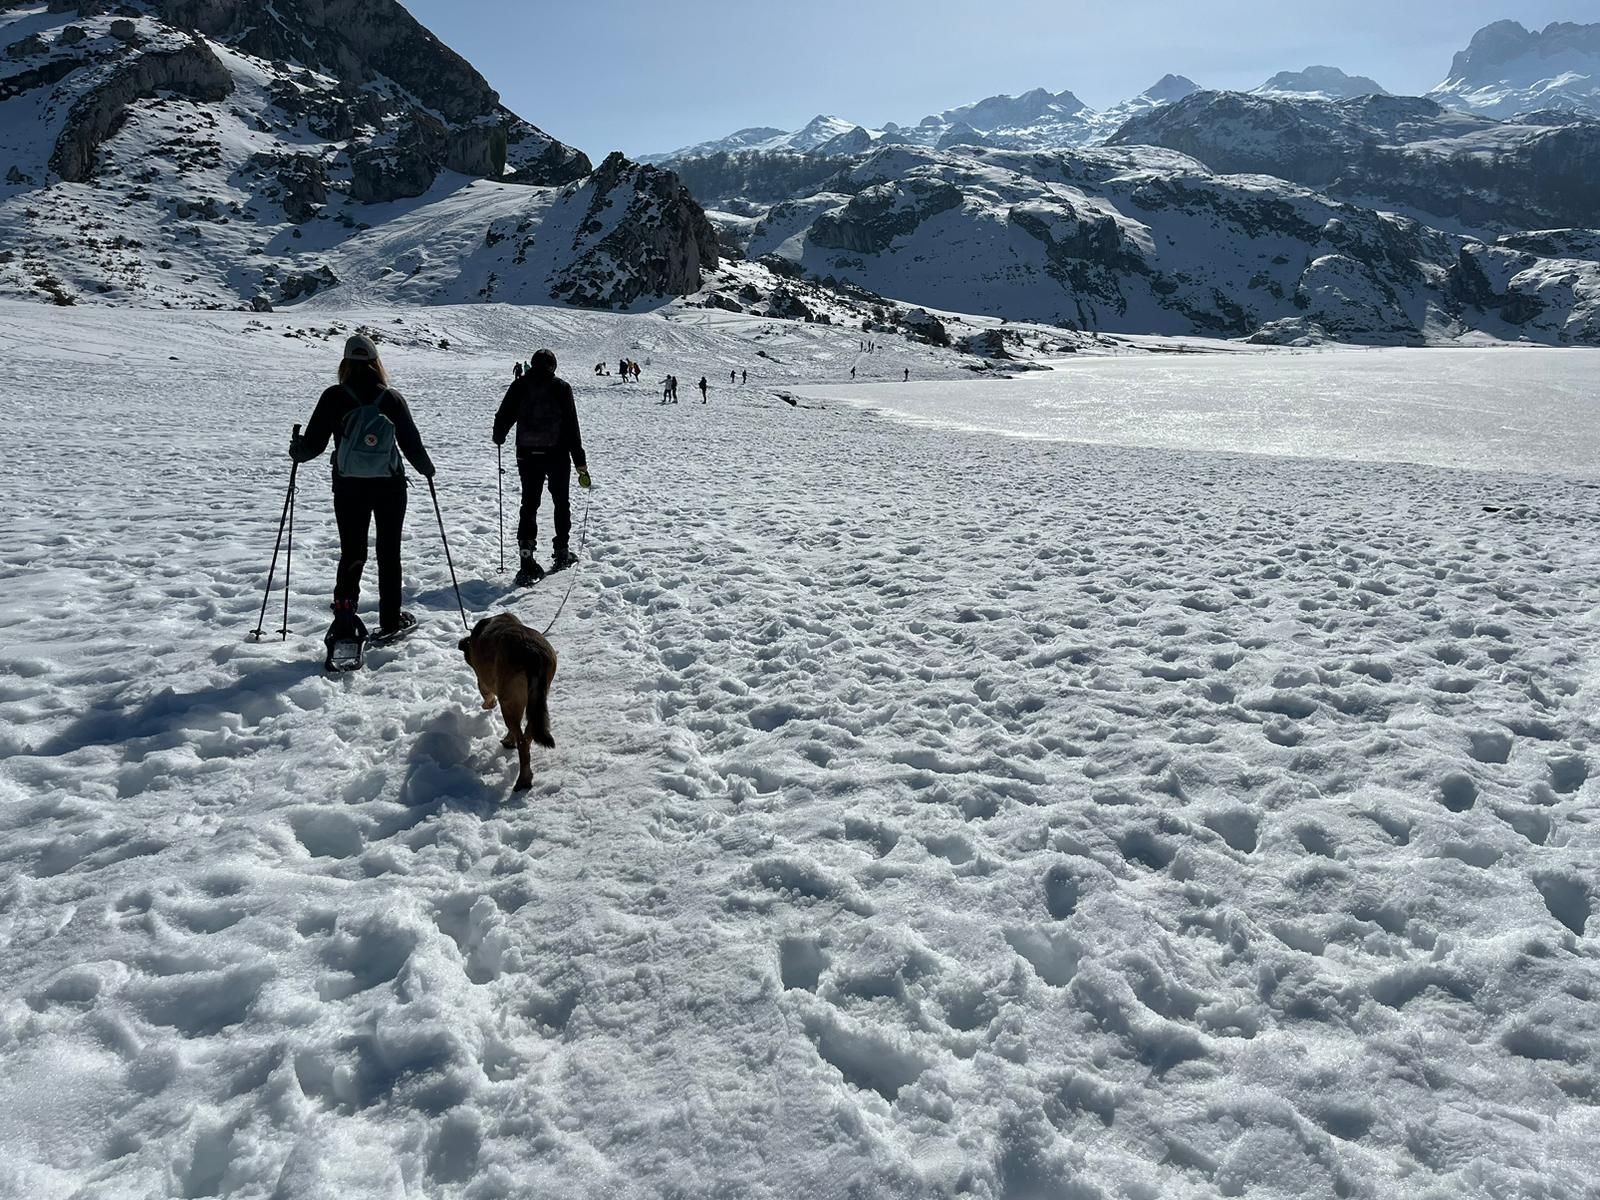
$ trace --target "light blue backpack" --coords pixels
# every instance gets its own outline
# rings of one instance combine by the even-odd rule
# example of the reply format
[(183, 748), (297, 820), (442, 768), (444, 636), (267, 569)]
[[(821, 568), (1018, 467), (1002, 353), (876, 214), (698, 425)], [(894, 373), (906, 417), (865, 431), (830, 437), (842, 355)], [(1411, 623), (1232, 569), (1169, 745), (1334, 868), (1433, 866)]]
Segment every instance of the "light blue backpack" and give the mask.
[(380, 404), (388, 389), (382, 389), (370, 403), (361, 404), (352, 389), (346, 388), (358, 402), (358, 407), (347, 416), (335, 460), (337, 471), (342, 478), (357, 479), (387, 479), (400, 473), (400, 462), (394, 423), (381, 411)]

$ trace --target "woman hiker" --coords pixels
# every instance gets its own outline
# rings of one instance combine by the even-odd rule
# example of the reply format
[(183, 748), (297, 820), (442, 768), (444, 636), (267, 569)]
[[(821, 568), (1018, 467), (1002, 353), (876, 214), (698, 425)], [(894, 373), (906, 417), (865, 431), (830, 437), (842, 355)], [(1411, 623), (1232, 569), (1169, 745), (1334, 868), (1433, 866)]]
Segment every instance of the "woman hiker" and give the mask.
[(361, 626), (357, 614), (361, 579), (367, 558), (369, 526), (376, 525), (380, 626), (374, 642), (392, 641), (416, 626), (415, 617), (401, 609), (401, 542), (407, 502), (407, 482), (401, 456), (424, 478), (431, 480), (436, 472), (403, 396), (391, 388), (375, 344), (364, 335), (349, 338), (338, 371), (338, 384), (322, 393), (302, 436), (291, 439), (290, 454), (298, 463), (315, 459), (333, 439), (332, 472), (333, 503), (340, 541), (340, 556), (334, 589), (335, 626)]

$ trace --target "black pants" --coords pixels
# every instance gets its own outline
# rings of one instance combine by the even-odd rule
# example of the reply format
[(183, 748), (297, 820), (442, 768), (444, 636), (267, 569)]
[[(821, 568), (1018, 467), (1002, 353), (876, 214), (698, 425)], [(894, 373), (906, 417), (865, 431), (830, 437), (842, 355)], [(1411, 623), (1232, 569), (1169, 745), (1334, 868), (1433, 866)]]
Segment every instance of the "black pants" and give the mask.
[(552, 497), (555, 529), (552, 547), (554, 554), (559, 557), (567, 552), (570, 538), (571, 518), (569, 491), (571, 471), (570, 457), (564, 452), (518, 450), (517, 460), (522, 492), (517, 539), (520, 553), (530, 557), (536, 552), (538, 531), (538, 513), (543, 491), (547, 483)]
[(375, 523), (380, 607), (380, 628), (392, 628), (398, 624), (401, 608), (401, 544), (407, 501), (407, 485), (403, 478), (391, 480), (340, 480), (334, 484), (334, 510), (340, 538), (340, 558), (334, 592), (335, 601), (359, 602), (361, 577), (367, 560), (369, 527)]

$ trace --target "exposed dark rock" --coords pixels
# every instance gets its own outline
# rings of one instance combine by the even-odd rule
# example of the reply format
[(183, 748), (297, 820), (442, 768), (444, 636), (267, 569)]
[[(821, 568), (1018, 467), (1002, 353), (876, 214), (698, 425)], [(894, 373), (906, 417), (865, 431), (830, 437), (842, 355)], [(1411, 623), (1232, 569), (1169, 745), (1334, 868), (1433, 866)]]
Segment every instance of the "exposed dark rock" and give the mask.
[(622, 308), (648, 297), (689, 294), (700, 289), (703, 270), (714, 269), (719, 263), (716, 233), (700, 207), (671, 171), (632, 163), (619, 153), (612, 153), (572, 199), (575, 204), (587, 197), (587, 207), (573, 242), (574, 260), (551, 276), (552, 293), (558, 298), (583, 307)]
[(963, 197), (956, 187), (942, 181), (918, 177), (875, 184), (856, 194), (839, 214), (820, 217), (812, 226), (811, 239), (816, 245), (861, 253), (878, 253), (889, 248), (895, 238), (910, 233), (931, 217), (960, 206)]
[(902, 322), (909, 335), (928, 344), (941, 347), (949, 347), (951, 342), (947, 329), (943, 322), (922, 308), (912, 310), (904, 315)]
[(421, 196), (432, 186), (437, 175), (437, 163), (418, 149), (396, 146), (381, 148), (370, 148), (358, 151), (351, 158), (352, 181), (350, 196), (361, 203), (378, 203)]
[(282, 278), (279, 283), (280, 303), (288, 304), (302, 298), (312, 296), (323, 290), (338, 286), (339, 280), (331, 268), (324, 266), (317, 270), (292, 273)]
[(41, 55), (49, 52), (49, 46), (40, 35), (34, 34), (6, 46), (6, 54), (8, 58), (15, 60)]
[(151, 51), (138, 55), (74, 104), (54, 151), (49, 167), (67, 182), (83, 181), (92, 174), (96, 149), (124, 121), (127, 105), (137, 99), (155, 97), (159, 91), (169, 91), (200, 101), (220, 101), (233, 92), (233, 79), (204, 41), (194, 37), (176, 51)]
[(1157, 145), (1191, 155), (1221, 174), (1269, 174), (1363, 203), (1379, 196), (1390, 203), (1487, 229), (1600, 225), (1600, 122), (1579, 117), (1502, 125), (1488, 118), (1451, 112), (1425, 98), (1374, 95), (1338, 102), (1254, 96), (1228, 92), (1202, 92), (1128, 121), (1111, 139), (1111, 145)]

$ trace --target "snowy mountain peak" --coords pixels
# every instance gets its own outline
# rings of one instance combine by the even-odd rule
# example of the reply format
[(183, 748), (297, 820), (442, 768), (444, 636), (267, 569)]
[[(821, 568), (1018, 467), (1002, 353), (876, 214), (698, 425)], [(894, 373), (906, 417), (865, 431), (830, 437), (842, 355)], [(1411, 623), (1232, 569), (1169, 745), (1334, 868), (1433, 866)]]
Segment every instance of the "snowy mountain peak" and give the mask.
[(1429, 93), (1446, 106), (1499, 118), (1545, 109), (1558, 109), (1600, 115), (1600, 24), (1553, 23), (1535, 33), (1515, 21), (1505, 20), (1486, 26), (1475, 34), (1467, 49), (1455, 55), (1448, 78)]
[(1141, 94), (1142, 97), (1156, 103), (1171, 103), (1184, 98), (1200, 90), (1200, 86), (1187, 77), (1168, 73)]
[(1252, 91), (1258, 95), (1300, 97), (1332, 100), (1353, 98), (1365, 95), (1385, 95), (1389, 93), (1374, 80), (1364, 76), (1353, 76), (1336, 67), (1326, 66), (1309, 66), (1303, 70), (1280, 72)]
[(1515, 20), (1502, 20), (1480, 29), (1473, 37), (1467, 49), (1454, 55), (1449, 80), (1484, 85), (1510, 78), (1537, 62), (1550, 66), (1554, 60), (1570, 56), (1600, 58), (1600, 24), (1552, 23), (1540, 32), (1532, 32)]

